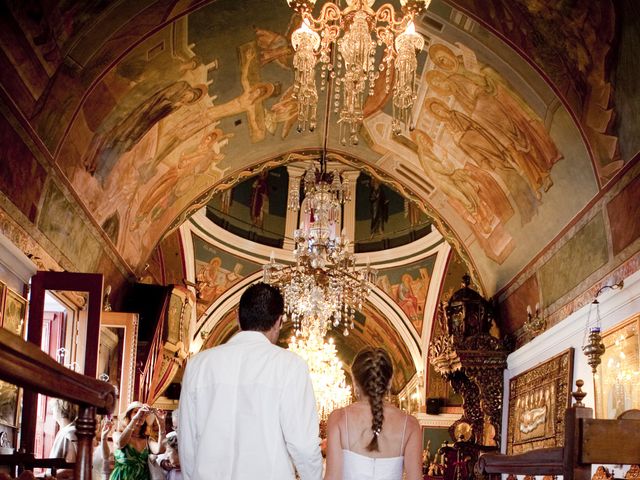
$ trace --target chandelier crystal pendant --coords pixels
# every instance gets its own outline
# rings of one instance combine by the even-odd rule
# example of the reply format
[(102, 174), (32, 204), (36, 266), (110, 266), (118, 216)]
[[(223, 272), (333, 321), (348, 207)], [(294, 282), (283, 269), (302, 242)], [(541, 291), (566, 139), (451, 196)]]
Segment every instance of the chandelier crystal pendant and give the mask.
[(338, 358), (336, 348), (332, 338), (325, 342), (322, 337), (311, 335), (305, 339), (292, 337), (289, 343), (289, 349), (299, 355), (307, 362), (316, 400), (317, 408), (320, 419), (324, 421), (333, 410), (348, 405), (351, 401), (351, 387), (346, 384), (346, 378), (342, 363)]
[(291, 182), (288, 199), (288, 209), (295, 211), (300, 210), (300, 223), (294, 234), (294, 265), (284, 265), (276, 262), (273, 255), (269, 263), (263, 266), (263, 281), (279, 287), (283, 293), (286, 317), (293, 322), (296, 337), (313, 335), (323, 339), (330, 327), (341, 328), (346, 336), (353, 327), (355, 311), (361, 310), (378, 273), (369, 266), (358, 268), (347, 237), (339, 234), (340, 228), (342, 205), (350, 199), (348, 182), (341, 179), (338, 172), (327, 172), (323, 158), (319, 171), (310, 166), (304, 176), (304, 199), (300, 202), (300, 184), (296, 181)]
[[(381, 73), (385, 72), (385, 95), (393, 89), (393, 130), (396, 134), (409, 124), (414, 101), (417, 97), (416, 80), (417, 61), (415, 53), (424, 47), (424, 38), (415, 31), (414, 16), (427, 8), (431, 0), (401, 0), (403, 15), (398, 18), (391, 4), (383, 4), (376, 12), (372, 8), (375, 0), (346, 0), (347, 5), (343, 10), (331, 1), (324, 3), (317, 19), (311, 14), (317, 0), (287, 0), (289, 6), (302, 16), (302, 26), (292, 33), (292, 45), (295, 51), (293, 61), (295, 73), (294, 86), (294, 95), (298, 102), (298, 131), (315, 130), (318, 98), (315, 72), (317, 64), (321, 65), (321, 90), (325, 91), (328, 83), (334, 81), (332, 98), (328, 98), (327, 103), (338, 116), (341, 144), (357, 144), (359, 131), (364, 118), (364, 108), (367, 98), (375, 94), (375, 84)], [(377, 50), (384, 45), (384, 50), (378, 62)]]

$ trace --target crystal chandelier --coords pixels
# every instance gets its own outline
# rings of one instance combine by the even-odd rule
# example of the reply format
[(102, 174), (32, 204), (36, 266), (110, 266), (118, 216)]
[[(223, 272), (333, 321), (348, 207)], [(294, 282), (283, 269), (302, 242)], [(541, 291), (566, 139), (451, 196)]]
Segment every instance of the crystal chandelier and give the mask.
[(318, 413), (321, 420), (326, 420), (329, 414), (335, 409), (348, 405), (351, 401), (351, 387), (347, 385), (342, 363), (338, 358), (336, 348), (332, 338), (325, 342), (322, 337), (315, 335), (310, 335), (305, 339), (292, 337), (289, 344), (289, 349), (299, 355), (307, 362), (315, 395)]
[(310, 167), (304, 175), (304, 198), (300, 204), (300, 180), (291, 180), (287, 207), (294, 212), (300, 210), (300, 223), (294, 234), (294, 264), (286, 266), (275, 262), (273, 255), (269, 264), (263, 265), (263, 281), (278, 286), (283, 293), (286, 316), (294, 323), (295, 335), (324, 337), (330, 327), (343, 328), (343, 334), (347, 335), (353, 326), (355, 311), (360, 310), (370, 291), (371, 283), (375, 282), (377, 272), (368, 265), (363, 268), (356, 268), (355, 257), (351, 252), (349, 239), (343, 234), (339, 235), (342, 205), (350, 199), (348, 182), (341, 179), (338, 172), (327, 173), (323, 155), (320, 164), (320, 171)]
[[(294, 95), (298, 102), (298, 130), (315, 130), (318, 98), (316, 83), (316, 65), (321, 64), (321, 91), (325, 90), (328, 83), (333, 82), (333, 99), (327, 97), (327, 105), (333, 102), (333, 110), (339, 117), (341, 144), (358, 144), (358, 133), (364, 117), (364, 106), (367, 98), (374, 94), (375, 83), (381, 73), (385, 72), (385, 94), (393, 90), (393, 132), (399, 133), (402, 125), (409, 125), (412, 107), (416, 97), (416, 51), (424, 48), (424, 38), (417, 33), (413, 22), (415, 15), (427, 8), (431, 0), (400, 0), (403, 16), (398, 18), (391, 4), (383, 4), (376, 12), (371, 8), (375, 0), (346, 0), (347, 5), (343, 10), (330, 0), (324, 4), (317, 19), (311, 14), (317, 0), (287, 0), (289, 6), (302, 16), (302, 26), (292, 33), (291, 42), (295, 51), (293, 62), (295, 72), (294, 83)], [(378, 61), (376, 48), (383, 45), (384, 50)]]

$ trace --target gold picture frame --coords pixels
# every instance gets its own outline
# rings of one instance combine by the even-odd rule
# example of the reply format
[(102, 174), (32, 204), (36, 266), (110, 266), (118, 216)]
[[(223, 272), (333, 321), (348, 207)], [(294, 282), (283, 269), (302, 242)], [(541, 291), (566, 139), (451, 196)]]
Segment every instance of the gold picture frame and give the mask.
[(640, 313), (607, 331), (603, 333), (602, 341), (605, 346), (605, 352), (601, 358), (601, 363), (598, 369), (598, 374), (594, 376), (595, 410), (596, 418), (603, 419), (615, 419), (624, 411), (631, 409), (640, 409)]
[(512, 378), (509, 383), (509, 405), (507, 435), (507, 454), (520, 454), (534, 449), (541, 448), (562, 446), (564, 439), (564, 419), (566, 408), (570, 406), (571, 390), (571, 383), (573, 372), (574, 349), (570, 348), (542, 363)]
[[(4, 283), (0, 282), (0, 322), (1, 328), (8, 330), (24, 339), (26, 316), (28, 303), (26, 299), (8, 287)], [(20, 407), (21, 403), (22, 389), (14, 385), (0, 380), (0, 424), (6, 425), (13, 428), (17, 428), (20, 416)]]
[(24, 339), (25, 324), (27, 309), (27, 300), (10, 288), (6, 288), (3, 310), (2, 328), (6, 329)]
[(22, 389), (9, 383), (0, 380), (0, 424), (6, 425), (13, 428), (17, 428), (20, 416), (20, 412)]

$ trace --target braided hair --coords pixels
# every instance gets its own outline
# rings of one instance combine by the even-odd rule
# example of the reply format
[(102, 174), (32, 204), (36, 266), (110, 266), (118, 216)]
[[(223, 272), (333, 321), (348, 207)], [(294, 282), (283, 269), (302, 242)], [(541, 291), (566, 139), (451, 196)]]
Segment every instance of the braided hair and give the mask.
[(371, 409), (373, 419), (371, 428), (373, 432), (373, 437), (370, 443), (366, 447), (368, 451), (379, 451), (378, 442), (378, 437), (381, 432), (384, 420), (383, 403), (383, 399), (388, 389), (393, 373), (393, 368), (390, 356), (383, 348), (365, 348), (358, 353), (355, 358), (352, 365), (352, 373), (357, 384), (368, 397)]

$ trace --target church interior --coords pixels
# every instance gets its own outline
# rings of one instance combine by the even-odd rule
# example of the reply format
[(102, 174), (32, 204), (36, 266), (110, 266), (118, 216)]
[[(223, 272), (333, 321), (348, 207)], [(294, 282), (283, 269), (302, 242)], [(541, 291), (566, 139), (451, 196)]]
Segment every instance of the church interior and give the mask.
[[(364, 294), (329, 311), (322, 337), (340, 367), (332, 384), (315, 394), (335, 403), (337, 382), (350, 395), (349, 365), (358, 351), (367, 346), (387, 348), (395, 366), (389, 401), (417, 417), (422, 428), (425, 479), (458, 480), (529, 472), (477, 459), (485, 452), (532, 455), (543, 448), (557, 449), (554, 471), (530, 470), (538, 479), (574, 475), (567, 461), (573, 437), (582, 439), (583, 423), (570, 416), (574, 402), (587, 407), (594, 422), (619, 420), (617, 434), (604, 428), (602, 449), (615, 452), (572, 460), (580, 479), (640, 478), (640, 444), (619, 447), (640, 423), (640, 90), (635, 63), (640, 55), (640, 4), (633, 0), (431, 0), (390, 0), (392, 16), (412, 15), (415, 28), (409, 81), (402, 66), (383, 65), (384, 47), (400, 58), (402, 42), (372, 42), (367, 91), (361, 94), (355, 120), (345, 114), (353, 84), (340, 77), (349, 47), (328, 47), (334, 61), (303, 78), (299, 53), (306, 45), (291, 44), (304, 15), (318, 16), (326, 1), (292, 0), (95, 0), (79, 1), (3, 0), (0, 9), (0, 345), (0, 472), (43, 467), (57, 430), (49, 408), (57, 395), (80, 404), (87, 430), (93, 429), (95, 412), (119, 414), (135, 399), (168, 411), (178, 408), (182, 373), (191, 355), (227, 342), (238, 330), (237, 305), (241, 294), (251, 283), (279, 279), (289, 310), (278, 344), (287, 349), (305, 327), (301, 289), (290, 288), (302, 257), (316, 271), (339, 272), (327, 282), (339, 298), (364, 287)], [(322, 186), (337, 200), (324, 237), (333, 256), (320, 266), (300, 252), (309, 246)], [(384, 11), (381, 1), (334, 0), (340, 10)], [(409, 107), (398, 107), (396, 95), (403, 80), (411, 87)], [(77, 466), (76, 478), (91, 478)]]

